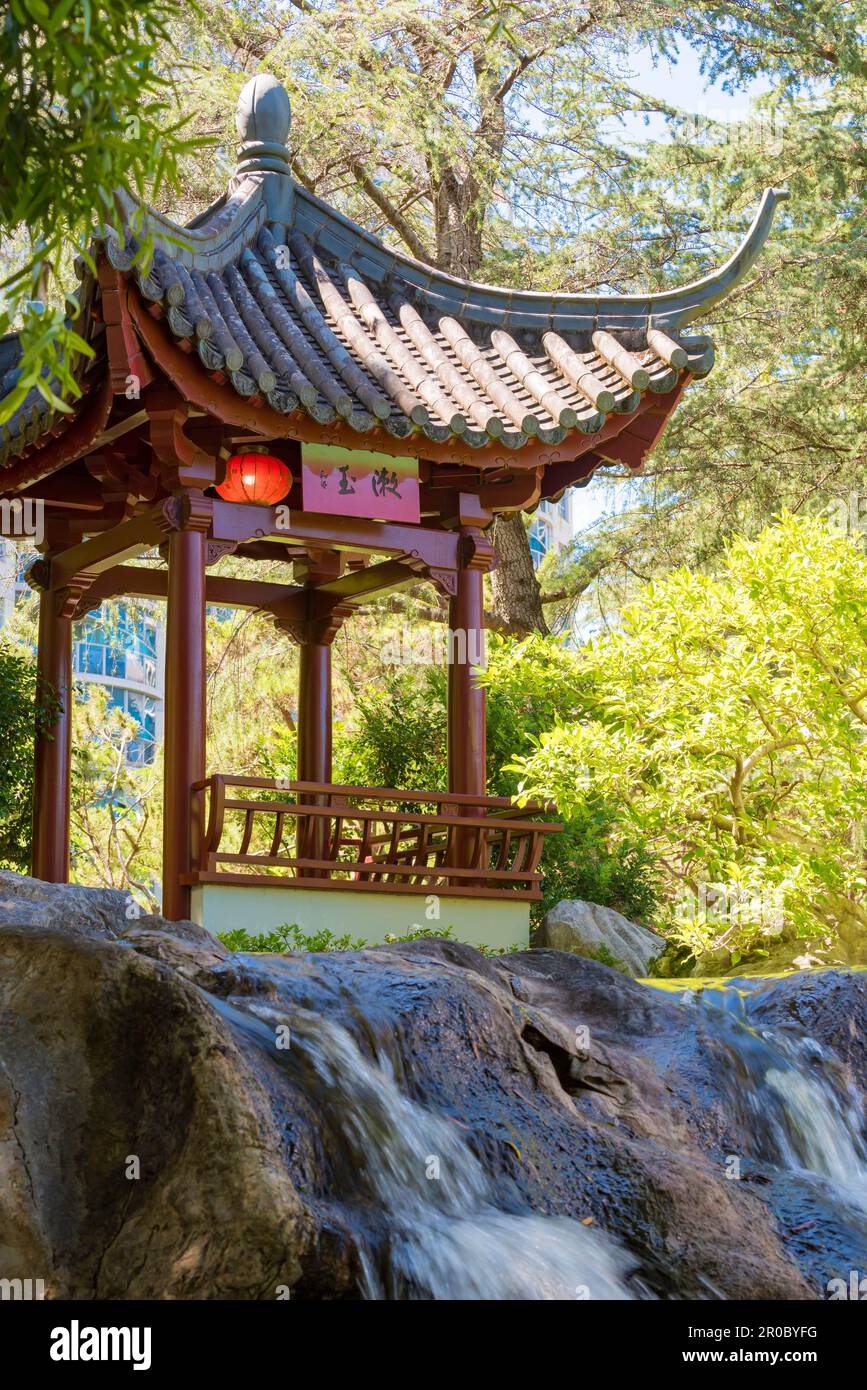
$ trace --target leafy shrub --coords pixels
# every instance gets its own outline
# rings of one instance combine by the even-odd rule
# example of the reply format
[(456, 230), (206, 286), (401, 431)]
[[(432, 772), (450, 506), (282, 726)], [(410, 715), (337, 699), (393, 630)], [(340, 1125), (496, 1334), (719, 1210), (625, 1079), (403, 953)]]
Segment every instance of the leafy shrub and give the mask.
[(56, 717), (58, 702), (52, 691), (39, 687), (35, 659), (5, 643), (0, 643), (0, 867), (27, 872), (30, 866), (33, 792), (33, 745), (36, 726), (49, 728)]
[[(218, 933), (218, 939), (232, 952), (291, 954), (332, 952), (374, 948), (379, 945), (409, 942), (421, 939), (454, 939), (452, 927), (438, 928), (417, 927), (402, 935), (387, 934), (384, 943), (370, 943), (364, 939), (352, 938), (349, 934), (337, 937), (328, 928), (308, 935), (298, 924), (285, 924), (266, 934), (252, 935), (242, 928), (226, 933)], [(497, 948), (482, 946), (475, 947), (482, 955), (495, 956), (523, 950), (519, 943), (508, 947)]]
[[(776, 939), (839, 932), (849, 940), (867, 938), (867, 779), (864, 772), (867, 741), (867, 556), (862, 535), (845, 536), (818, 520), (785, 515), (753, 540), (733, 540), (718, 577), (682, 569), (641, 589), (616, 630), (602, 634), (577, 651), (558, 656), (586, 697), (573, 717), (556, 720), (514, 765), (528, 798), (552, 798), (568, 814), (586, 806), (589, 790), (603, 797), (658, 856), (671, 901), (674, 938), (693, 951), (767, 949)], [(531, 653), (516, 650), (513, 662), (501, 670), (500, 684), (519, 700), (549, 683), (549, 670)]]
[(613, 953), (604, 942), (589, 953), (589, 958), (606, 965), (624, 974), (631, 976), (631, 971), (628, 965)]
[(268, 933), (259, 935), (250, 934), (243, 928), (238, 928), (230, 932), (218, 933), (218, 938), (230, 951), (250, 953), (298, 953), (313, 952), (317, 953), (356, 950), (368, 945), (364, 939), (351, 937), (348, 933), (339, 937), (327, 929), (308, 935), (298, 924), (285, 924)]
[(443, 669), (436, 666), (406, 669), (387, 674), (381, 682), (357, 692), (352, 723), (337, 733), (334, 750), (335, 781), (359, 785), (426, 790), (445, 790), (447, 733), (446, 675)]
[(639, 840), (618, 838), (616, 818), (604, 804), (590, 802), (566, 822), (563, 833), (546, 837), (541, 869), (544, 875), (542, 900), (531, 907), (531, 922), (537, 924), (547, 911), (563, 899), (581, 899), (610, 908), (643, 925), (656, 919), (659, 909), (659, 893), (654, 858)]

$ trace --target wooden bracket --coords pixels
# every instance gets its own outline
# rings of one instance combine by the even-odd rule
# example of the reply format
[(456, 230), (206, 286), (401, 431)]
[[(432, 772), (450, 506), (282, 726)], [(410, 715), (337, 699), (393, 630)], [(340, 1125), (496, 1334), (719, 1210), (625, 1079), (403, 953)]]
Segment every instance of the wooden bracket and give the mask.
[(314, 585), (338, 578), (342, 575), (346, 567), (346, 557), (344, 553), (334, 550), (328, 550), (308, 545), (303, 551), (299, 551), (293, 558), (293, 573), (297, 582), (309, 582)]
[(94, 572), (83, 571), (77, 574), (69, 585), (53, 591), (56, 616), (71, 619), (81, 617), (100, 606), (101, 599), (87, 604), (87, 593), (99, 575)]
[[(142, 349), (141, 342), (129, 314), (126, 295), (126, 286), (120, 273), (112, 267), (105, 258), (101, 258), (98, 269), (102, 317), (104, 323), (110, 380), (112, 392), (137, 399), (142, 391), (154, 381), (154, 373)], [(134, 394), (130, 395), (130, 388), (134, 388)]]
[(133, 515), (139, 502), (153, 503), (160, 488), (157, 477), (145, 473), (135, 465), (129, 462), (119, 449), (107, 446), (85, 457), (84, 463), (88, 473), (99, 482), (104, 508), (115, 506), (120, 520), (126, 520)]
[(205, 566), (209, 567), (216, 564), (227, 554), (234, 554), (237, 549), (237, 544), (229, 541), (209, 539), (206, 544)]
[(331, 645), (344, 622), (354, 611), (353, 605), (328, 595), (313, 590), (275, 606), (272, 610), (277, 628), (288, 633), (297, 644)]
[(207, 533), (211, 528), (213, 517), (213, 500), (204, 496), (200, 491), (190, 490), (174, 494), (163, 501), (160, 510), (160, 528), (167, 532), (175, 530), (189, 530)]
[(149, 439), (165, 486), (173, 492), (181, 487), (202, 490), (215, 484), (222, 465), (220, 458), (222, 434), (221, 428), (215, 425), (212, 431), (203, 430), (201, 422), (196, 422), (196, 441), (189, 437), (185, 430), (190, 408), (171, 386), (160, 384), (148, 391), (143, 403), (149, 419)]
[(427, 577), (439, 592), (448, 598), (453, 597), (457, 594), (458, 582), (458, 571), (451, 569), (432, 568), (427, 570)]
[(32, 590), (42, 593), (47, 591), (50, 587), (51, 563), (48, 558), (42, 558), (32, 563), (25, 573), (25, 581)]
[(462, 567), (487, 572), (499, 565), (499, 558), (493, 545), (481, 531), (472, 527), (462, 529), (460, 541), (460, 558)]
[(493, 521), (493, 511), (486, 507), (477, 492), (464, 492), (457, 490), (447, 490), (442, 493), (439, 508), (442, 524), (446, 529), (453, 530), (465, 527), (472, 527), (483, 530)]

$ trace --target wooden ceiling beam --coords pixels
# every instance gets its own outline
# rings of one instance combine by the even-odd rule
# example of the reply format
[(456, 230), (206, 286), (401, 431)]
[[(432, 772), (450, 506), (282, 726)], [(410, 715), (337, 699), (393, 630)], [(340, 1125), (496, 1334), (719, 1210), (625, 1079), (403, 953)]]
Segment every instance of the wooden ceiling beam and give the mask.
[(42, 502), (48, 507), (69, 511), (81, 511), (95, 514), (103, 510), (104, 500), (99, 486), (79, 462), (70, 466), (61, 473), (52, 475), (16, 494), (21, 499), (31, 499)]
[(242, 543), (270, 537), (276, 541), (324, 550), (330, 549), (413, 556), (422, 563), (439, 568), (457, 569), (459, 565), (459, 537), (457, 532), (400, 523), (370, 521), (366, 519), (259, 506), (215, 501), (213, 505), (213, 539)]
[(385, 594), (399, 591), (424, 580), (426, 576), (416, 572), (400, 559), (384, 561), (368, 568), (352, 570), (337, 579), (318, 585), (316, 590), (350, 603), (360, 603)]
[[(143, 566), (117, 565), (98, 575), (88, 590), (81, 607), (89, 610), (110, 599), (124, 597), (166, 600), (168, 587), (168, 570), (164, 568), (148, 568)], [(266, 611), (303, 595), (305, 591), (297, 587), (209, 574), (206, 578), (206, 600), (208, 605)]]
[(62, 551), (51, 557), (50, 586), (55, 589), (65, 588), (79, 575), (86, 573), (95, 576), (129, 559), (136, 558), (157, 545), (164, 534), (160, 524), (162, 517), (160, 509), (156, 508), (121, 523)]

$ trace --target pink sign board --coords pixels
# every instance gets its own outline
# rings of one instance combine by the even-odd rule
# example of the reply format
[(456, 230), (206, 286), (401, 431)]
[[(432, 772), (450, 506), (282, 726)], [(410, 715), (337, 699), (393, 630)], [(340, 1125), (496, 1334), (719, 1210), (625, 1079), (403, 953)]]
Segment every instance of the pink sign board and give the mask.
[(363, 450), (351, 450), (336, 446), (302, 443), (302, 496), (303, 510), (386, 521), (420, 523), (418, 460), (407, 457), (396, 457)]

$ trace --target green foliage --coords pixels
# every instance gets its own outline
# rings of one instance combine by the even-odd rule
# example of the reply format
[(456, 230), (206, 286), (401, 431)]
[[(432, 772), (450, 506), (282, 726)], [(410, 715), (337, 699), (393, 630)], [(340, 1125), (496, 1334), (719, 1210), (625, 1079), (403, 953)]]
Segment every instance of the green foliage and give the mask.
[(50, 728), (56, 716), (58, 702), (55, 695), (45, 688), (38, 692), (35, 662), (29, 654), (15, 649), (5, 642), (0, 642), (0, 867), (29, 872), (33, 786), (33, 740), (37, 723), (43, 728)]
[[(552, 796), (568, 816), (598, 795), (620, 808), (621, 823), (661, 857), (671, 894), (682, 893), (675, 912), (679, 938), (694, 949), (710, 945), (742, 950), (789, 932), (867, 929), (865, 740), (867, 736), (867, 562), (861, 537), (844, 537), (814, 520), (786, 515), (752, 542), (737, 540), (728, 548), (724, 570), (717, 579), (685, 570), (645, 587), (623, 615), (622, 626), (567, 657), (587, 693), (581, 717), (555, 725), (514, 763), (524, 797)], [(510, 669), (511, 688), (535, 687), (538, 676), (531, 657)]]
[[(424, 939), (439, 940), (454, 940), (452, 927), (438, 928), (416, 927), (403, 934), (387, 934), (383, 943), (371, 943), (361, 938), (353, 938), (348, 933), (339, 937), (326, 928), (314, 933), (307, 933), (297, 924), (286, 924), (269, 933), (254, 935), (241, 928), (225, 933), (218, 933), (218, 939), (232, 952), (292, 954), (358, 950), (386, 944), (406, 943)], [(512, 953), (523, 949), (518, 943), (509, 947), (495, 948), (481, 946), (475, 947), (481, 954), (491, 957)]]
[[(634, 231), (623, 288), (658, 288), (688, 281), (721, 261), (765, 185), (785, 186), (789, 192), (754, 275), (703, 321), (716, 343), (717, 363), (708, 379), (689, 388), (643, 471), (643, 480), (626, 481), (626, 469), (609, 469), (629, 503), (581, 538), (554, 589), (573, 593), (581, 618), (597, 619), (600, 607), (614, 620), (641, 583), (683, 565), (707, 571), (722, 562), (725, 543), (736, 535), (754, 536), (786, 508), (797, 513), (829, 511), (851, 502), (856, 512), (864, 506), (867, 403), (859, 386), (867, 366), (867, 242), (864, 219), (864, 147), (867, 130), (867, 10), (863, 0), (841, 7), (815, 0), (777, 5), (732, 3), (681, 6), (675, 24), (701, 54), (704, 73), (726, 82), (730, 96), (725, 114), (686, 110), (680, 103), (675, 69), (670, 102), (614, 179), (602, 168), (598, 200), (591, 201), (608, 237), (628, 207)], [(745, 84), (757, 78), (768, 89), (754, 104), (745, 96)], [(641, 246), (658, 256), (657, 266), (647, 266)], [(560, 604), (545, 613), (551, 622), (565, 615)]]
[(658, 878), (654, 857), (639, 838), (624, 838), (614, 810), (595, 799), (590, 799), (573, 812), (562, 833), (547, 837), (542, 863), (544, 875), (542, 900), (531, 907), (531, 919), (534, 924), (540, 922), (545, 913), (563, 899), (581, 899), (608, 907), (639, 923), (646, 924), (656, 920), (660, 908)]
[(70, 257), (77, 252), (87, 255), (86, 244), (97, 222), (119, 228), (120, 220), (112, 191), (118, 186), (156, 193), (175, 178), (178, 158), (187, 147), (180, 135), (169, 83), (157, 55), (169, 38), (167, 22), (176, 8), (163, 0), (67, 0), (53, 5), (43, 0), (13, 0), (4, 6), (0, 34), (0, 73), (4, 93), (0, 108), (0, 230), (6, 237), (25, 227), (30, 251), (0, 287), (0, 335), (20, 321), (23, 351), (16, 385), (3, 404), (0, 420), (14, 411), (34, 385), (57, 408), (68, 409), (64, 398), (80, 394), (72, 372), (76, 356), (92, 352), (70, 327), (79, 305), (58, 280), (51, 305), (43, 304), (50, 274), (68, 275)]
[(242, 927), (229, 932), (218, 934), (218, 938), (230, 951), (253, 953), (300, 953), (313, 952), (317, 953), (363, 949), (367, 944), (363, 938), (352, 938), (349, 933), (338, 937), (327, 928), (312, 934), (307, 933), (297, 924), (285, 924), (270, 932), (255, 936)]
[(351, 722), (341, 730), (335, 741), (335, 781), (359, 785), (428, 790), (445, 790), (447, 726), (445, 673), (443, 668), (427, 666), (387, 674), (379, 681), (357, 692)]
[[(393, 667), (388, 674), (355, 691), (351, 716), (335, 731), (334, 752), (335, 780), (348, 784), (445, 791), (447, 762), (447, 671), (445, 665)], [(548, 726), (557, 707), (571, 709), (575, 697), (558, 686), (555, 675), (557, 655), (550, 656), (548, 672), (540, 677), (539, 688), (516, 699), (502, 694), (494, 674), (483, 677), (488, 687), (487, 735), (488, 788), (491, 795), (512, 795), (517, 779), (503, 768), (527, 736)], [(513, 660), (511, 649), (492, 639), (492, 671), (496, 672), (499, 653), (505, 661)], [(291, 738), (282, 740), (285, 762), (291, 761), (286, 755)]]
[(589, 958), (606, 965), (626, 975), (631, 975), (631, 972), (627, 964), (618, 957), (609, 949), (605, 943), (601, 943), (599, 946), (589, 953)]
[(92, 683), (74, 702), (71, 816), (71, 873), (74, 881), (127, 890), (151, 912), (159, 909), (157, 890), (161, 861), (161, 768), (159, 763), (138, 767), (127, 764), (129, 747), (141, 734), (138, 721), (117, 707), (109, 706), (107, 688)]
[[(476, 677), (487, 689), (488, 717), (487, 741), (489, 791), (494, 795), (513, 795), (519, 783), (510, 766), (515, 750), (526, 746), (528, 742), (560, 719), (572, 717), (578, 708), (580, 700), (580, 682), (576, 684), (575, 670), (565, 648), (534, 634), (518, 644), (491, 634), (488, 645), (488, 667)], [(534, 679), (516, 682), (510, 678), (516, 662), (521, 670), (532, 669)]]

